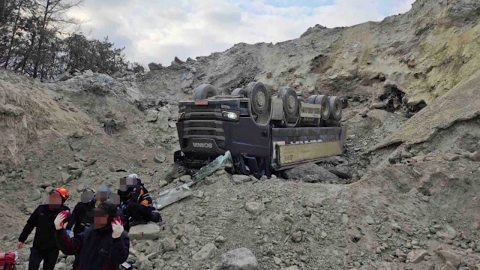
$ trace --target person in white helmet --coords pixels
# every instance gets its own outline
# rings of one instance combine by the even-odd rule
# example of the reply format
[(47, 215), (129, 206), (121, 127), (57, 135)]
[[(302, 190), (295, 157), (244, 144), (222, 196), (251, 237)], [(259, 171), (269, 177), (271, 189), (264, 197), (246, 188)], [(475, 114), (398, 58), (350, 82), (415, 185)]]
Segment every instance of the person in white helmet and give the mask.
[(127, 203), (126, 211), (128, 219), (129, 227), (135, 226), (140, 224), (144, 224), (148, 223), (151, 219), (151, 214), (154, 209), (152, 199), (148, 191), (144, 186), (137, 174), (130, 174), (126, 179), (127, 188), (133, 188), (131, 194), (132, 194)]

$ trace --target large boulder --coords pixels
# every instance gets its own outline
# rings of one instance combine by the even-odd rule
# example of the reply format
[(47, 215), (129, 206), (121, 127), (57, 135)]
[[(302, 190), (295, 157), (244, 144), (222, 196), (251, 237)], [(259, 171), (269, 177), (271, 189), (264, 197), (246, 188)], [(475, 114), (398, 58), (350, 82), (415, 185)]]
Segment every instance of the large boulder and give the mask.
[(149, 122), (156, 122), (158, 118), (159, 114), (159, 112), (158, 111), (154, 109), (149, 109), (151, 110), (147, 110), (146, 115), (146, 121)]
[(222, 254), (221, 259), (221, 270), (254, 270), (258, 268), (258, 262), (252, 251), (246, 248), (237, 248), (239, 249), (232, 250), (226, 253)]
[(211, 258), (214, 254), (217, 249), (214, 243), (209, 243), (204, 246), (203, 246), (201, 250), (194, 254), (192, 258), (195, 261), (202, 261)]
[(139, 225), (131, 227), (129, 233), (129, 238), (132, 240), (152, 240), (157, 239), (159, 238), (161, 227), (154, 223), (149, 223), (147, 224)]
[(160, 70), (164, 67), (161, 64), (153, 63), (154, 62), (148, 64), (148, 69), (149, 67), (150, 71), (156, 70)]

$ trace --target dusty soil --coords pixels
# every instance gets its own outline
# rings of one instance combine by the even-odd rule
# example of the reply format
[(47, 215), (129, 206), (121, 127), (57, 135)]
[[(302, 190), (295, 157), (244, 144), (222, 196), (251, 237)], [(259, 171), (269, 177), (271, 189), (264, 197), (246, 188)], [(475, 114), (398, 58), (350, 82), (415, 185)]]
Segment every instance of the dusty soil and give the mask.
[[(238, 44), (224, 52), (173, 63), (168, 67), (151, 66), (151, 71), (144, 74), (117, 74), (113, 77), (87, 72), (62, 82), (41, 83), (6, 71), (0, 71), (0, 198), (0, 250), (14, 250), (20, 230), (35, 207), (46, 200), (46, 194), (54, 186), (65, 185), (73, 198), (66, 204), (73, 208), (79, 198), (79, 192), (86, 187), (97, 189), (104, 184), (116, 191), (119, 177), (132, 173), (138, 173), (153, 195), (189, 180), (189, 176), (179, 177), (169, 184), (166, 180), (178, 142), (174, 123), (178, 115), (177, 101), (191, 96), (194, 87), (207, 81), (226, 93), (255, 80), (264, 82), (272, 92), (284, 85), (293, 86), (300, 94), (325, 93), (347, 97), (350, 105), (343, 113), (343, 124), (349, 128), (345, 155), (299, 169), (296, 176), (319, 169), (315, 183), (277, 178), (261, 179), (228, 174), (220, 170), (194, 187), (194, 195), (162, 210), (166, 225), (149, 240), (133, 240), (130, 261), (139, 269), (222, 269), (222, 254), (241, 247), (251, 250), (258, 263), (257, 269), (480, 269), (479, 214), (480, 139), (478, 90), (478, 2), (463, 0), (451, 1), (417, 0), (408, 13), (389, 17), (378, 23), (371, 22), (347, 28), (327, 29), (318, 25), (307, 30), (300, 38), (276, 44)], [(103, 126), (105, 119), (114, 119), (116, 124), (111, 135), (106, 133)], [(28, 258), (28, 248), (19, 251), (23, 269)], [(61, 256), (57, 269), (62, 269), (73, 259)]]

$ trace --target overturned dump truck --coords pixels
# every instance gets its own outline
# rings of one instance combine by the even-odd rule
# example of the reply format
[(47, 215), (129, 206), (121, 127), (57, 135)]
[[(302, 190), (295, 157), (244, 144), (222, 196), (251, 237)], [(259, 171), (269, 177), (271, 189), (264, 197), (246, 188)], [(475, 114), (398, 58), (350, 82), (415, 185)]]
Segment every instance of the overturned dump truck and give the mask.
[(330, 156), (341, 155), (346, 134), (346, 128), (341, 126), (342, 110), (344, 106), (342, 99), (336, 96), (312, 95), (306, 99), (299, 97), (293, 89), (288, 87), (281, 87), (274, 96), (270, 96), (265, 85), (260, 82), (253, 82), (242, 88), (237, 88), (229, 95), (220, 95), (215, 87), (209, 84), (202, 84), (194, 90), (193, 100), (179, 101), (179, 117), (176, 123), (180, 146), (180, 150), (175, 152), (174, 159), (176, 163), (189, 169), (196, 169), (200, 168), (229, 150), (232, 156), (234, 173), (243, 174), (265, 175), (270, 177), (272, 173)]

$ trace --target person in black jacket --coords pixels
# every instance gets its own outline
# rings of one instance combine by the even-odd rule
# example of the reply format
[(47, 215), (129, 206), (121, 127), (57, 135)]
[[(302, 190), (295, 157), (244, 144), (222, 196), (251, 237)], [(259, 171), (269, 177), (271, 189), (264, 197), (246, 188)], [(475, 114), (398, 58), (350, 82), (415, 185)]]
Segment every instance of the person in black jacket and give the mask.
[(132, 197), (133, 187), (134, 189), (133, 184), (131, 186), (127, 186), (127, 177), (121, 177), (120, 180), (119, 188), (117, 191), (118, 196), (119, 194), (120, 201), (120, 205), (125, 207), (121, 207), (126, 209), (126, 206)]
[(121, 220), (117, 216), (117, 206), (113, 203), (109, 201), (104, 201), (98, 207), (94, 209), (94, 219), (93, 226), (89, 227), (82, 233), (72, 238), (71, 239), (63, 228), (63, 223), (67, 215), (64, 213), (58, 215), (54, 222), (56, 230), (55, 237), (57, 245), (64, 254), (69, 255), (79, 254), (79, 264), (75, 270), (113, 270), (118, 269), (120, 264), (124, 263), (127, 259), (129, 254), (129, 239), (128, 235), (124, 230)]
[[(67, 233), (69, 235), (69, 231), (73, 229), (74, 236), (76, 236), (83, 232), (87, 228), (93, 223), (93, 210), (95, 207), (96, 200), (95, 197), (95, 191), (89, 188), (83, 190), (81, 197), (81, 201), (77, 203), (73, 211), (66, 227)], [(73, 263), (73, 268), (71, 269), (76, 269), (78, 265), (78, 257), (79, 256), (75, 255), (75, 259)]]
[(151, 214), (154, 209), (152, 200), (148, 191), (144, 186), (139, 177), (135, 174), (130, 174), (126, 179), (127, 184), (127, 188), (133, 188), (131, 193), (131, 197), (128, 202), (126, 210), (127, 215), (129, 219), (129, 226), (132, 227), (140, 224), (144, 224), (148, 223), (151, 219)]
[(81, 233), (93, 223), (93, 216), (92, 212), (95, 207), (96, 200), (95, 197), (95, 191), (89, 188), (83, 190), (81, 197), (81, 201), (77, 203), (73, 211), (66, 227), (67, 232), (73, 229), (74, 236), (75, 236)]
[(43, 204), (37, 207), (31, 215), (18, 239), (17, 249), (23, 248), (25, 242), (31, 232), (36, 228), (33, 244), (30, 250), (29, 265), (28, 270), (38, 270), (41, 262), (43, 259), (43, 270), (53, 270), (57, 261), (59, 250), (55, 238), (55, 227), (53, 223), (56, 217), (60, 212), (65, 211), (69, 217), (70, 209), (64, 205), (65, 202), (68, 198), (68, 193), (66, 189), (62, 188), (57, 188), (49, 192), (48, 204)]

